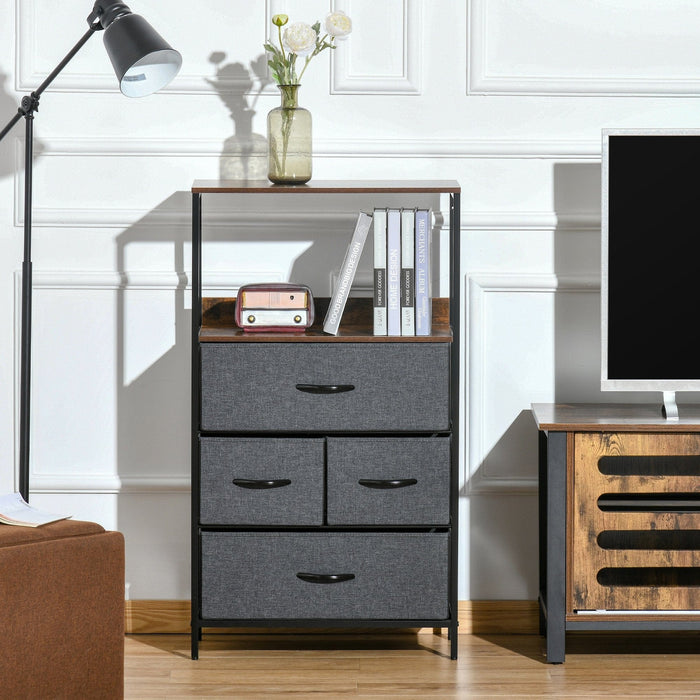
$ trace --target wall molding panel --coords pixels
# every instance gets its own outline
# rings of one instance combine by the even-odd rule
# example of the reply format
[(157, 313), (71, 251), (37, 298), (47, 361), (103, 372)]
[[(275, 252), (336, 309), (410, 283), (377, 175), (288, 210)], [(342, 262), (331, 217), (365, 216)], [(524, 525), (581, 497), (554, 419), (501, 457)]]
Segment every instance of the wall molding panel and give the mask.
[[(400, 95), (419, 95), (422, 91), (423, 54), (422, 15), (422, 0), (384, 0), (384, 5), (395, 6), (400, 9), (392, 14), (401, 14), (401, 23), (402, 31), (396, 45), (384, 46), (383, 52), (392, 52), (400, 57), (401, 71), (397, 74), (366, 73), (354, 72), (352, 50), (359, 51), (358, 41), (351, 42), (332, 53), (331, 94)], [(334, 0), (333, 9), (343, 11), (355, 20), (366, 4), (353, 4), (353, 0)], [(380, 36), (385, 43), (388, 38), (388, 33), (383, 31)], [(377, 38), (376, 45), (381, 46), (381, 42)]]
[(535, 95), (696, 97), (700, 92), (700, 79), (693, 68), (700, 60), (693, 29), (700, 21), (700, 7), (684, 2), (673, 5), (639, 0), (620, 0), (614, 3), (596, 3), (594, 13), (588, 3), (570, 4), (552, 0), (469, 0), (468, 17), (467, 95)]
[[(536, 494), (538, 489), (538, 476), (527, 477), (492, 474), (482, 463), (486, 454), (487, 404), (492, 398), (484, 381), (489, 360), (485, 346), (486, 334), (485, 330), (492, 321), (488, 316), (488, 295), (503, 293), (513, 294), (530, 293), (553, 295), (563, 292), (588, 294), (600, 292), (600, 280), (598, 276), (582, 275), (536, 274), (511, 273), (503, 274), (488, 274), (475, 272), (468, 275), (465, 287), (467, 321), (466, 376), (468, 399), (463, 429), (468, 443), (464, 495), (496, 494), (501, 495), (514, 494), (529, 495)], [(529, 404), (523, 408), (529, 410)]]
[(189, 493), (191, 489), (190, 478), (175, 475), (167, 476), (121, 477), (117, 475), (111, 476), (93, 476), (62, 474), (58, 476), (51, 476), (31, 473), (30, 478), (31, 492), (47, 494), (124, 494)]
[[(62, 471), (58, 473), (43, 472), (37, 472), (32, 462), (30, 466), (31, 493), (79, 494), (168, 493), (188, 492), (190, 488), (190, 475), (160, 473), (133, 475), (120, 475), (112, 471), (112, 466), (96, 465), (94, 473)], [(35, 270), (32, 275), (35, 306), (42, 292), (69, 291), (85, 291), (106, 292), (111, 294), (123, 292), (184, 292), (188, 294), (191, 290), (189, 275), (185, 272), (143, 271), (95, 271)], [(283, 281), (278, 271), (256, 270), (254, 274), (242, 269), (229, 269), (207, 274), (203, 288), (209, 296), (231, 295), (243, 282), (258, 281)], [(14, 320), (13, 324), (14, 366), (14, 436), (19, 432), (21, 297), (21, 270), (14, 272)], [(37, 360), (42, 349), (35, 345), (33, 354)], [(15, 448), (15, 474), (18, 462), (18, 444)]]
[[(601, 161), (601, 140), (547, 139), (442, 139), (428, 138), (394, 139), (372, 138), (350, 139), (314, 139), (314, 158), (348, 157), (357, 158), (461, 158), (546, 159), (569, 161)], [(126, 157), (130, 159), (139, 157), (206, 158), (241, 154), (233, 151), (222, 151), (222, 140), (209, 138), (109, 138), (87, 137), (71, 138), (56, 136), (43, 137), (35, 149), (35, 158), (63, 156)], [(24, 154), (24, 137), (18, 134), (15, 138), (16, 164), (22, 166)]]

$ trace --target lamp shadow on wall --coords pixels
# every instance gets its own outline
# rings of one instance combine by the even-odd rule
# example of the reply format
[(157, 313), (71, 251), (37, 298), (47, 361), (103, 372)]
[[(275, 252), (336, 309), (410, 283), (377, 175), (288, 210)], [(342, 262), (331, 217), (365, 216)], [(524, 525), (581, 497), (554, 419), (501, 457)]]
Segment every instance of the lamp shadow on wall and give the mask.
[[(5, 86), (8, 76), (0, 68), (0, 130), (17, 112), (19, 104), (17, 99), (9, 94)], [(0, 142), (0, 179), (13, 174), (15, 171), (15, 166), (12, 147), (12, 139), (9, 135)], [(14, 127), (19, 131), (20, 125)]]
[[(0, 179), (9, 176), (20, 176), (24, 169), (22, 158), (17, 162), (13, 145), (19, 137), (23, 139), (25, 131), (25, 122), (21, 119), (0, 143)], [(0, 129), (4, 128), (6, 124), (16, 115), (22, 99), (8, 91), (5, 85), (8, 79), (8, 75), (0, 69)], [(44, 145), (35, 133), (33, 141), (33, 150), (35, 159), (41, 155)], [(22, 170), (18, 171), (20, 165)]]
[[(553, 358), (553, 377), (538, 377), (539, 365), (531, 367), (533, 377), (523, 379), (524, 395), (522, 399), (523, 406), (497, 440), (474, 467), (462, 495), (469, 496), (470, 539), (468, 545), (470, 596), (475, 599), (500, 597), (494, 591), (494, 580), (504, 580), (505, 597), (536, 599), (538, 590), (538, 431), (529, 404), (536, 402), (583, 402), (600, 401), (600, 322), (598, 285), (600, 262), (600, 163), (555, 163), (553, 175), (553, 202), (557, 223), (552, 233), (553, 267), (559, 285), (552, 290), (553, 352), (550, 345), (552, 336), (545, 333), (533, 337), (544, 345), (530, 354), (542, 356), (546, 366), (548, 356)], [(553, 396), (547, 394), (547, 384), (553, 388)], [(508, 503), (508, 513), (503, 510), (504, 502)]]

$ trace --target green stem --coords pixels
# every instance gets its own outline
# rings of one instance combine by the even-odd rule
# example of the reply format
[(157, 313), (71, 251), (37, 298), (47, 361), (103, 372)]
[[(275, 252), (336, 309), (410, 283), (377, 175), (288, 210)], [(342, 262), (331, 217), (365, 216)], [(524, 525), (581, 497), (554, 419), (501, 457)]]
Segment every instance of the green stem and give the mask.
[[(304, 73), (312, 58), (320, 53), (323, 49), (317, 48), (324, 43), (328, 36), (326, 33), (323, 38), (317, 41), (316, 47), (312, 53), (306, 57), (304, 66), (298, 78), (293, 82), (301, 83), (301, 79)], [(331, 37), (330, 45), (332, 46), (332, 42), (334, 37)]]
[(297, 96), (298, 84), (291, 85), (279, 86), (282, 96), (282, 149), (281, 166), (278, 171), (280, 175), (283, 175), (286, 169), (286, 161), (291, 131), (294, 119), (294, 110), (297, 106)]
[(286, 57), (285, 51), (282, 39), (282, 27), (278, 25), (278, 39), (283, 60), (282, 63), (285, 68), (285, 74), (282, 76), (280, 76), (285, 84), (291, 82), (290, 67), (292, 66), (291, 59), (291, 53), (287, 60), (284, 60)]

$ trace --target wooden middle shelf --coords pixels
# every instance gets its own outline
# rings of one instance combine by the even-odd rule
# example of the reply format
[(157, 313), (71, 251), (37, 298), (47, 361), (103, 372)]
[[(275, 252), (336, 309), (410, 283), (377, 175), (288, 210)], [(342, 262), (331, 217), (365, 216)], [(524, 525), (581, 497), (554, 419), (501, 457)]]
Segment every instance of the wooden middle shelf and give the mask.
[(433, 328), (431, 336), (374, 336), (372, 325), (372, 298), (349, 298), (344, 311), (338, 336), (324, 333), (322, 327), (329, 301), (328, 297), (318, 297), (314, 298), (315, 312), (315, 319), (312, 327), (303, 332), (246, 332), (235, 325), (235, 298), (206, 297), (202, 299), (202, 324), (199, 335), (200, 342), (382, 342), (452, 342), (452, 331), (449, 325), (449, 300), (445, 298), (433, 298)]

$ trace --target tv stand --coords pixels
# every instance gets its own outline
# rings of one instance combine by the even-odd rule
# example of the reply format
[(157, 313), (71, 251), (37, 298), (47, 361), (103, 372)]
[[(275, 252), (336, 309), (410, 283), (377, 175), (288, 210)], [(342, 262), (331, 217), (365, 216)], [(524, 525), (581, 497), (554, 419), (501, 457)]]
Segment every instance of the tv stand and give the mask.
[(674, 421), (664, 420), (654, 404), (537, 404), (531, 406), (539, 433), (539, 459), (540, 631), (546, 635), (546, 658), (551, 664), (565, 661), (565, 632), (589, 630), (700, 630), (700, 490), (700, 405), (684, 405), (683, 416)]
[(678, 421), (679, 417), (678, 408), (676, 402), (675, 391), (663, 391), (663, 399), (662, 414), (665, 419), (669, 421)]

